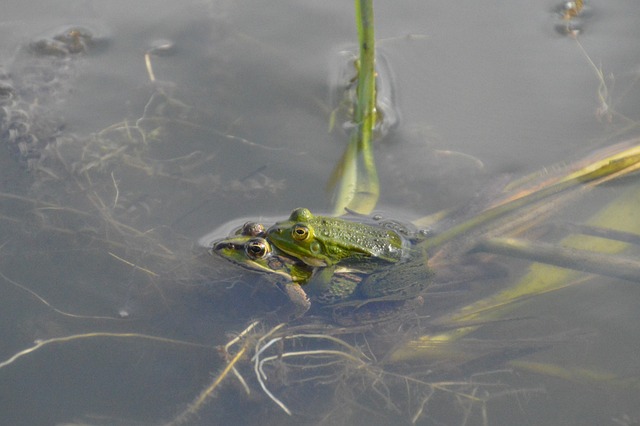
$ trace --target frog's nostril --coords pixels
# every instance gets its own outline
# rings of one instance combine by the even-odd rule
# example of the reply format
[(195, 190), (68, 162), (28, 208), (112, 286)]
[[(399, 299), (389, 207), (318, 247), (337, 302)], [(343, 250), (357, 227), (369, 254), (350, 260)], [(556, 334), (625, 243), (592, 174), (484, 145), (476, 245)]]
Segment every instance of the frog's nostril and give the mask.
[(217, 251), (225, 249), (234, 249), (235, 247), (233, 243), (227, 242), (220, 242), (215, 244), (214, 243), (213, 249), (212, 247), (213, 251)]

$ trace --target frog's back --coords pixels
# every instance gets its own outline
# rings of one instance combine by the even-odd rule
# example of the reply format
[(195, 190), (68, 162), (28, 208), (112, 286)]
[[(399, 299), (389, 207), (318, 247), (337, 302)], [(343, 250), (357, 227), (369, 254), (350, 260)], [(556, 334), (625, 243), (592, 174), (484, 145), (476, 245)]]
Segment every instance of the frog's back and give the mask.
[(316, 230), (316, 237), (325, 243), (329, 251), (332, 246), (355, 253), (361, 252), (363, 256), (375, 258), (393, 263), (402, 260), (406, 255), (410, 242), (394, 230), (374, 225), (329, 217), (317, 216), (311, 223)]

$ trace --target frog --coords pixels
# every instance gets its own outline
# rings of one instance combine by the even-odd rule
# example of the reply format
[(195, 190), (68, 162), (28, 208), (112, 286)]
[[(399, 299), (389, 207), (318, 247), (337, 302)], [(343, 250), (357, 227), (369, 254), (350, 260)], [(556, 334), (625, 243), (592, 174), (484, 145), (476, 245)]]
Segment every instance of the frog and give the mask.
[(285, 294), (293, 306), (293, 311), (290, 316), (296, 318), (305, 314), (311, 306), (310, 299), (299, 283), (308, 283), (314, 271), (298, 259), (285, 255), (275, 248), (265, 239), (257, 235), (239, 233), (217, 242), (213, 243), (210, 252), (245, 268), (262, 273), (267, 273), (271, 279)]
[(266, 231), (266, 237), (273, 246), (290, 256), (298, 258), (306, 264), (317, 268), (313, 277), (317, 286), (331, 287), (331, 274), (336, 272), (337, 268), (347, 268), (351, 273), (362, 274), (362, 282), (358, 284), (353, 295), (367, 303), (385, 300), (406, 300), (423, 290), (431, 279), (431, 272), (427, 266), (426, 250), (420, 247), (420, 243), (425, 240), (427, 234), (412, 230), (398, 222), (377, 218), (369, 223), (336, 217), (313, 215), (308, 208), (295, 208), (287, 220), (276, 223)]
[(266, 231), (266, 238), (281, 251), (298, 258), (308, 265), (315, 267), (329, 267), (342, 263), (361, 268), (363, 272), (371, 272), (378, 269), (384, 269), (389, 266), (407, 259), (411, 250), (412, 242), (395, 229), (375, 224), (369, 224), (335, 217), (314, 215), (306, 208), (295, 208), (287, 220), (276, 223)]

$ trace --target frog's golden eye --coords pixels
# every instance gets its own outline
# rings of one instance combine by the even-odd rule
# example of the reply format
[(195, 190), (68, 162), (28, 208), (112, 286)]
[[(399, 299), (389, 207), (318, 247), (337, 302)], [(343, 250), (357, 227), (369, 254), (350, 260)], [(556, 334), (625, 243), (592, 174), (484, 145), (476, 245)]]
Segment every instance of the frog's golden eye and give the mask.
[(310, 238), (311, 237), (311, 233), (310, 229), (306, 226), (301, 224), (296, 224), (292, 229), (292, 238), (295, 240), (300, 241), (304, 241)]
[(262, 259), (266, 257), (271, 251), (270, 246), (266, 240), (262, 239), (255, 239), (248, 242), (245, 247), (245, 251), (248, 257), (252, 259)]

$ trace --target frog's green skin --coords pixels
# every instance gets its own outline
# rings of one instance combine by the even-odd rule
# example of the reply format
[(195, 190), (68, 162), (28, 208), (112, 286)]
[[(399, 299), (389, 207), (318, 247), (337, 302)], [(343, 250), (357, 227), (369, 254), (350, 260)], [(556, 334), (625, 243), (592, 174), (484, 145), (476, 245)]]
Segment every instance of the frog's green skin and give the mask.
[(297, 258), (309, 265), (315, 267), (333, 266), (340, 263), (355, 267), (362, 268), (363, 272), (386, 268), (393, 264), (404, 260), (408, 257), (411, 245), (408, 240), (394, 230), (380, 226), (361, 223), (333, 217), (321, 216), (314, 216), (306, 207), (293, 210), (288, 220), (276, 223), (267, 230), (267, 239), (276, 247), (289, 255)]

